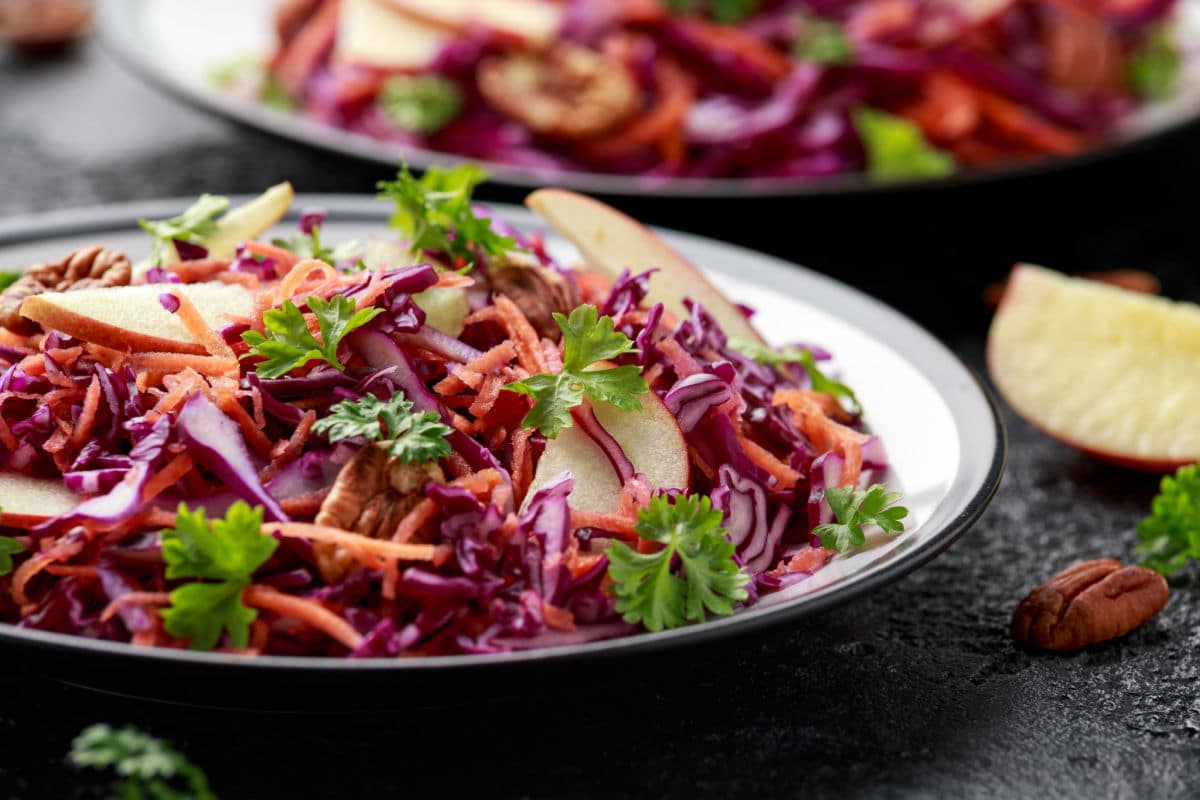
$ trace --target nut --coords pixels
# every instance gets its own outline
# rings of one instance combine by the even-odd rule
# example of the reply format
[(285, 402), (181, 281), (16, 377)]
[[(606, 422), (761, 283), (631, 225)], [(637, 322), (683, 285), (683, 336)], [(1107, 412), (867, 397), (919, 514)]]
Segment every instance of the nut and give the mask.
[(52, 291), (59, 292), (85, 288), (121, 286), (130, 284), (132, 265), (126, 255), (94, 245), (74, 250), (58, 262), (48, 262), (31, 267), (13, 284), (0, 295), (0, 325), (22, 335), (38, 331), (36, 324), (20, 315), (19, 309), (24, 300), (31, 296)]
[[(342, 467), (333, 486), (315, 518), (317, 524), (348, 530), (374, 538), (388, 538), (393, 534), (403, 517), (424, 498), (423, 488), (430, 482), (444, 483), (446, 477), (435, 463), (407, 464), (389, 455), (385, 445), (376, 442), (361, 449)], [(317, 542), (314, 546), (320, 572), (327, 581), (334, 582), (345, 576), (352, 567), (353, 561), (337, 544)]]
[(554, 312), (569, 314), (579, 303), (578, 293), (573, 283), (556, 271), (542, 266), (526, 254), (513, 252), (505, 255), (502, 261), (488, 265), (488, 278), (493, 290), (510, 298), (527, 318), (540, 336), (557, 343), (561, 337), (561, 332), (552, 316)]
[(493, 109), (523, 124), (536, 133), (569, 140), (591, 139), (610, 131), (637, 115), (642, 103), (641, 93), (633, 76), (620, 61), (593, 50), (575, 45), (559, 45), (542, 54), (523, 53), (490, 57), (481, 61), (477, 71), (477, 81), (480, 92)]
[(70, 44), (88, 31), (92, 20), (91, 4), (85, 0), (4, 0), (0, 5), (0, 37), (14, 47), (30, 54), (58, 49)]
[(1062, 571), (1034, 590), (1020, 603), (1013, 617), (1012, 634), (1018, 642), (1030, 648), (1046, 650), (1067, 650), (1081, 648), (1125, 635), (1154, 617), (1166, 604), (1169, 592), (1165, 579), (1157, 572), (1141, 566), (1123, 566), (1115, 559), (1098, 559), (1077, 564)]

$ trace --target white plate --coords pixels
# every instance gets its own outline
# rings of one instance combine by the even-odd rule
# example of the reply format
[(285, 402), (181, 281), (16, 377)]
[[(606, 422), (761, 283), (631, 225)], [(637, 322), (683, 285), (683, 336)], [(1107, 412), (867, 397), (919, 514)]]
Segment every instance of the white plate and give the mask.
[[(242, 55), (269, 52), (273, 47), (272, 0), (97, 0), (99, 31), (113, 52), (139, 75), (194, 105), (276, 135), (321, 148), (394, 166), (401, 158), (415, 168), (458, 163), (466, 159), (450, 154), (389, 143), (264, 106), (219, 90), (207, 77), (212, 68)], [(485, 164), (495, 181), (529, 187), (553, 184), (588, 192), (612, 194), (729, 197), (752, 195), (826, 195), (903, 190), (925, 186), (948, 186), (990, 179), (1014, 178), (1109, 156), (1200, 118), (1200, 1), (1182, 0), (1177, 30), (1185, 58), (1178, 95), (1167, 102), (1146, 107), (1127, 120), (1108, 142), (1081, 155), (967, 170), (943, 179), (878, 184), (857, 173), (820, 179), (770, 178), (673, 179), (583, 172), (546, 171), (494, 163)]]
[[(838, 376), (856, 389), (871, 429), (882, 438), (891, 460), (890, 483), (902, 490), (911, 513), (905, 533), (836, 559), (812, 577), (733, 616), (674, 630), (553, 649), (506, 654), (349, 661), (338, 659), (271, 657), (252, 659), (224, 654), (145, 648), (0, 625), (0, 643), (29, 646), (66, 656), (61, 662), (81, 663), (69, 656), (86, 652), (93, 658), (141, 662), (143, 668), (176, 669), (202, 667), (210, 677), (223, 668), (258, 671), (295, 670), (319, 673), (350, 671), (419, 673), (431, 678), (438, 670), (524, 664), (644, 650), (720, 636), (823, 609), (894, 580), (940, 553), (979, 517), (998, 486), (1005, 458), (1004, 430), (993, 401), (972, 372), (930, 334), (891, 308), (827, 277), (748, 250), (683, 233), (663, 231), (665, 239), (703, 269), (736, 300), (757, 308), (756, 324), (774, 344), (802, 341), (830, 349)], [(0, 221), (0, 268), (11, 269), (62, 256), (74, 246), (99, 242), (139, 258), (147, 249), (147, 236), (135, 228), (136, 219), (172, 217), (191, 200), (178, 199), (49, 213)], [(383, 231), (390, 206), (368, 198), (339, 195), (311, 195), (298, 198), (282, 228), (294, 228), (298, 210), (322, 206), (330, 212), (321, 233), (327, 242), (366, 237)], [(501, 206), (494, 211), (524, 232), (545, 227), (524, 209)], [(549, 247), (569, 262), (577, 256), (567, 243), (550, 235)], [(104, 672), (94, 669), (74, 680), (96, 682)]]

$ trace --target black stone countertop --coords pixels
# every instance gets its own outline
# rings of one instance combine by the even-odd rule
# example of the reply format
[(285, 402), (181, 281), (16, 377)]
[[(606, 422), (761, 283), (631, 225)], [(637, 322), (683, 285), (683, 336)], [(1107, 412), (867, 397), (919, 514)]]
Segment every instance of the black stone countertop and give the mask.
[[(649, 659), (614, 665), (610, 674), (531, 696), (511, 697), (498, 685), (493, 702), (465, 704), (447, 696), (443, 710), (312, 716), (259, 714), (174, 707), (93, 693), (0, 666), (0, 797), (101, 796), (101, 783), (63, 765), (72, 735), (91, 722), (133, 723), (175, 742), (206, 769), (222, 797), (426, 796), (551, 797), (664, 796), (1194, 797), (1200, 794), (1200, 585), (1195, 569), (1173, 584), (1170, 605), (1155, 621), (1124, 640), (1066, 656), (1031, 655), (1014, 648), (1007, 631), (1012, 608), (1032, 585), (1079, 558), (1132, 556), (1133, 528), (1154, 494), (1156, 478), (1104, 466), (1051, 441), (1007, 413), (1011, 450), (1003, 487), (983, 520), (947, 553), (893, 586), (819, 617), (662, 663)], [(1171, 296), (1200, 301), (1199, 131), (1192, 130), (1144, 152), (1076, 171), (953, 192), (832, 200), (704, 202), (620, 201), (643, 219), (744, 243), (835, 275), (914, 315), (980, 371), (988, 316), (980, 291), (1016, 260), (1032, 260), (1067, 271), (1140, 266), (1158, 273)], [(62, 59), (30, 63), (0, 54), (0, 215), (211, 190), (248, 193), (287, 177), (302, 191), (368, 192), (387, 171), (292, 145), (203, 116), (144, 87), (91, 44)], [(512, 201), (520, 194), (489, 188), (484, 197)]]

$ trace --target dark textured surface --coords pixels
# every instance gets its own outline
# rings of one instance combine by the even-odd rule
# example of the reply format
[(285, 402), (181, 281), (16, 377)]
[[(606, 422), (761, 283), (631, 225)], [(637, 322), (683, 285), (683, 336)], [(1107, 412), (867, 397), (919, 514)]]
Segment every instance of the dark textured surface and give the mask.
[[(134, 723), (173, 740), (205, 767), (223, 797), (418, 795), (435, 791), (495, 797), (658, 796), (1194, 797), (1200, 794), (1200, 586), (1193, 575), (1172, 583), (1172, 599), (1161, 617), (1122, 641), (1064, 657), (1030, 655), (1015, 649), (1006, 633), (1011, 611), (1030, 586), (1077, 559), (1131, 556), (1133, 527), (1147, 507), (1157, 479), (1099, 465), (1039, 435), (1009, 414), (1011, 454), (1003, 488), (983, 521), (950, 551), (900, 583), (822, 618), (711, 650), (615, 665), (606, 673), (555, 677), (542, 692), (512, 698), (497, 684), (493, 703), (463, 705), (448, 695), (444, 710), (317, 717), (248, 714), (169, 707), (97, 694), (0, 668), (0, 797), (100, 796), (99, 783), (71, 771), (61, 761), (73, 734), (90, 722)], [(1200, 184), (1199, 136), (1192, 132), (1151, 151), (1088, 170), (971, 191), (852, 201), (698, 203), (628, 202), (624, 206), (651, 221), (739, 241), (837, 275), (916, 315), (980, 370), (987, 317), (979, 291), (1019, 258), (1067, 270), (1142, 267), (1159, 273), (1171, 295), (1200, 301), (1195, 201)], [(245, 193), (288, 177), (303, 191), (369, 191), (381, 171), (276, 141), (197, 114), (152, 93), (91, 47), (59, 61), (32, 63), (0, 58), (0, 214), (212, 190)]]

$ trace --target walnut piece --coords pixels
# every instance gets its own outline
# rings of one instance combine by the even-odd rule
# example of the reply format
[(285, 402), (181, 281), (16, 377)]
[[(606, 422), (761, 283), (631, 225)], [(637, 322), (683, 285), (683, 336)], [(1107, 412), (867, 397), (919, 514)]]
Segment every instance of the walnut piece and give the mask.
[(542, 54), (521, 53), (490, 57), (481, 61), (477, 71), (477, 84), (482, 95), (493, 109), (523, 124), (538, 134), (569, 140), (584, 140), (603, 135), (631, 119), (641, 109), (642, 97), (635, 79), (620, 61), (588, 48), (566, 44), (557, 46)]
[(28, 297), (46, 292), (60, 292), (86, 288), (124, 286), (130, 283), (132, 268), (130, 260), (122, 253), (94, 245), (76, 249), (59, 261), (39, 264), (29, 268), (25, 274), (0, 295), (0, 325), (17, 333), (27, 335), (38, 330), (37, 324), (21, 316), (19, 310), (22, 303)]
[(91, 3), (86, 0), (3, 0), (0, 4), (0, 38), (19, 50), (31, 54), (56, 50), (67, 46), (89, 31), (92, 21)]
[(512, 252), (506, 254), (502, 261), (488, 265), (488, 279), (494, 292), (503, 294), (513, 301), (530, 322), (540, 336), (557, 343), (561, 338), (561, 332), (552, 316), (554, 312), (569, 314), (580, 302), (574, 284), (556, 271), (542, 266), (527, 254)]
[(1017, 608), (1012, 621), (1012, 635), (1020, 643), (1033, 649), (1050, 650), (1067, 650), (1081, 648), (1125, 635), (1154, 617), (1167, 603), (1169, 592), (1165, 579), (1157, 572), (1141, 566), (1123, 566), (1115, 559), (1098, 559), (1074, 565), (1060, 572), (1030, 593)]
[[(390, 456), (384, 444), (376, 443), (360, 449), (342, 468), (331, 490), (323, 502), (315, 520), (317, 524), (348, 530), (374, 538), (390, 538), (405, 515), (424, 498), (424, 487), (431, 482), (444, 483), (446, 478), (437, 463), (408, 464)], [(340, 580), (353, 568), (353, 562), (337, 544), (317, 542), (314, 546), (320, 573), (329, 582)]]

